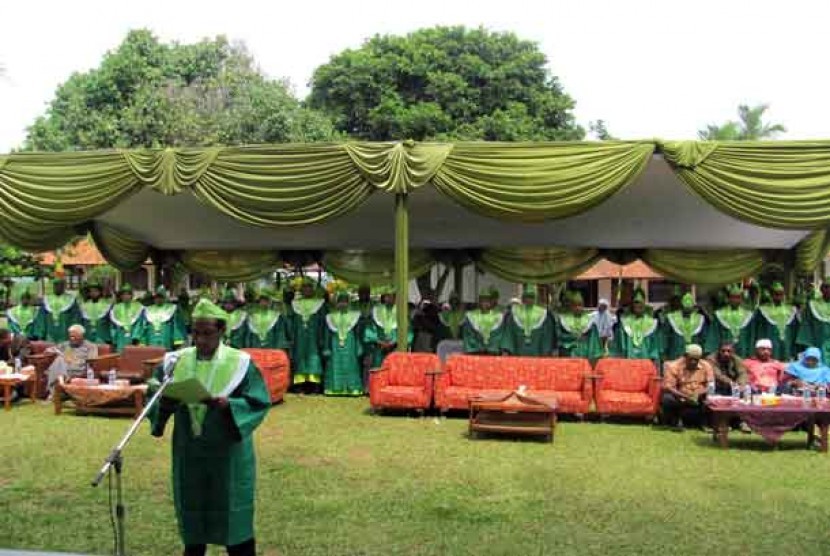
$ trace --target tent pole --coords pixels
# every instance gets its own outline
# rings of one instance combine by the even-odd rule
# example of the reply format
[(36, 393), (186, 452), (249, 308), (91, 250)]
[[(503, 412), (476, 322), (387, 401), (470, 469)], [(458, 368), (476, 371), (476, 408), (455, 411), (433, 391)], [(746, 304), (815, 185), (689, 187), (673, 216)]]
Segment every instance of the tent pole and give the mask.
[(409, 317), (408, 313), (409, 307), (408, 303), (409, 283), (408, 278), (409, 256), (409, 233), (407, 197), (407, 193), (396, 193), (395, 200), (395, 283), (397, 310), (397, 329), (398, 333), (397, 352), (408, 352)]

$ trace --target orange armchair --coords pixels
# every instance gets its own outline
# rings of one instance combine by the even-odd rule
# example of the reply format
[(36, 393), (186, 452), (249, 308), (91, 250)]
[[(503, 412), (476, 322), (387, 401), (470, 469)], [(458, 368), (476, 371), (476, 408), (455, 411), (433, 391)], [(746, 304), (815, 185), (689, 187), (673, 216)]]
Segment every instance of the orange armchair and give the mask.
[(660, 404), (661, 380), (653, 361), (646, 359), (605, 358), (598, 360), (595, 370), (596, 411), (602, 415), (640, 416), (650, 419), (658, 413)]
[(288, 356), (285, 351), (278, 349), (250, 348), (244, 348), (243, 351), (251, 355), (252, 360), (254, 364), (260, 372), (267, 385), (270, 395), (271, 403), (277, 403), (284, 400), (284, 396), (289, 387), (290, 375), (290, 361)]
[(410, 409), (425, 410), (429, 408), (432, 402), (433, 394), (433, 376), (440, 371), (441, 366), (439, 358), (435, 354), (427, 353), (410, 353), (392, 352), (385, 358), (380, 368), (371, 370), (369, 380), (370, 404), (373, 410), (382, 409)]

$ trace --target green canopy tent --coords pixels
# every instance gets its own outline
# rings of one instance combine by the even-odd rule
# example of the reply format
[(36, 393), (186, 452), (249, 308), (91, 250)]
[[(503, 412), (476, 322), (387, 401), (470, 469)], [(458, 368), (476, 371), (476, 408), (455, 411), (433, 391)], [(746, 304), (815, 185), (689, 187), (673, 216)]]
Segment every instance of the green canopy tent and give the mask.
[[(706, 283), (725, 283), (758, 271), (770, 256), (780, 259), (783, 252), (800, 270), (814, 268), (827, 250), (826, 228), (830, 225), (830, 142), (719, 143), (634, 141), (590, 143), (359, 143), (56, 153), (18, 153), (0, 157), (0, 238), (25, 249), (41, 250), (59, 246), (76, 234), (90, 231), (107, 259), (122, 270), (138, 267), (152, 250), (180, 252), (184, 264), (222, 279), (244, 280), (278, 267), (282, 250), (315, 249), (343, 272), (394, 276), (399, 290), (405, 290), (408, 278), (429, 266), (431, 250), (477, 249), (481, 268), (519, 281), (543, 282), (575, 275), (601, 257), (622, 260), (639, 257), (668, 276)], [(408, 328), (406, 296), (399, 296), (400, 329)], [(366, 252), (380, 254), (369, 265)]]

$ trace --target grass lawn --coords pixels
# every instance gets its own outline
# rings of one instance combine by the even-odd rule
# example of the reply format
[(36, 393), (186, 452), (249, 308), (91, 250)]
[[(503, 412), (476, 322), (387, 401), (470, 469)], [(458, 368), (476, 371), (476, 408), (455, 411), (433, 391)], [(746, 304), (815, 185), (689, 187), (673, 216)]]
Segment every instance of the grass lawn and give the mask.
[[(701, 432), (675, 433), (638, 424), (562, 423), (554, 443), (495, 439), (467, 440), (465, 418), (445, 419), (369, 415), (367, 400), (288, 396), (286, 404), (274, 407), (257, 434), (258, 456), (257, 538), (263, 555), (453, 555), (634, 554), (653, 555), (801, 555), (830, 553), (828, 529), (830, 457), (804, 449), (805, 434), (788, 435), (778, 450), (769, 450), (757, 436), (733, 435), (733, 449), (721, 451)], [(130, 421), (101, 417), (53, 416), (50, 406), (25, 402), (0, 415), (0, 547), (42, 549), (99, 554), (112, 552), (106, 489), (88, 486), (105, 455)], [(169, 486), (169, 440), (152, 439), (145, 428), (124, 454), (130, 555), (170, 556), (180, 552)]]

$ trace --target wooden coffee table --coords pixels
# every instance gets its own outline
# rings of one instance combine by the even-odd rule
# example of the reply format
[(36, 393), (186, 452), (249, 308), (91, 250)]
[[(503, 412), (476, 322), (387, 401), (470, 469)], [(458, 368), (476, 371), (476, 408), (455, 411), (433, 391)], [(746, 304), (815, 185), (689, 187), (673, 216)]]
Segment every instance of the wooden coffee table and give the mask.
[[(4, 374), (0, 376), (0, 387), (1, 385), (4, 398), (4, 411), (11, 411), (11, 399), (12, 389), (16, 386), (23, 383), (34, 381), (35, 378), (33, 374)], [(35, 401), (35, 390), (33, 387), (30, 391), (30, 397), (33, 402)]]
[(511, 392), (505, 396), (497, 397), (477, 397), (470, 400), (469, 432), (472, 439), (478, 432), (518, 435), (544, 436), (553, 443), (556, 424), (556, 410), (557, 406), (555, 398), (538, 398), (530, 394), (521, 394), (517, 392)]

